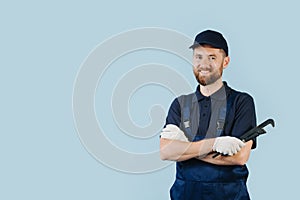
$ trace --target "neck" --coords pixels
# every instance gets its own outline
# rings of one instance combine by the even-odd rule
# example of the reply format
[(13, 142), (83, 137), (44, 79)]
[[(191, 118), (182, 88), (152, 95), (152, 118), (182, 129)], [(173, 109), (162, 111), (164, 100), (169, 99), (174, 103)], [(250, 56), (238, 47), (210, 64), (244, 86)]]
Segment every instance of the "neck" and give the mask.
[(204, 86), (200, 84), (200, 92), (205, 96), (210, 96), (218, 90), (223, 86), (222, 78), (219, 78), (218, 80), (213, 83), (209, 85)]

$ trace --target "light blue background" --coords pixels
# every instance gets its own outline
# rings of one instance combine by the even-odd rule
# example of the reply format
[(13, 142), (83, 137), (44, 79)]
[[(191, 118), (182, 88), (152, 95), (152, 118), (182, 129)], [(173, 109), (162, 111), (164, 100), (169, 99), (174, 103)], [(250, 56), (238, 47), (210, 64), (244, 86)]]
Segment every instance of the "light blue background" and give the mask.
[[(0, 145), (1, 158), (0, 171), (0, 199), (164, 199), (168, 199), (168, 191), (174, 179), (174, 165), (153, 173), (137, 175), (122, 173), (102, 165), (89, 154), (81, 144), (75, 129), (72, 112), (72, 98), (73, 84), (81, 64), (92, 49), (111, 36), (131, 29), (143, 27), (157, 27), (173, 29), (192, 37), (204, 28), (214, 28), (223, 32), (229, 43), (232, 62), (225, 72), (225, 78), (232, 87), (249, 92), (255, 99), (258, 123), (272, 116), (277, 122), (276, 129), (269, 129), (269, 134), (260, 138), (258, 148), (252, 153), (248, 166), (251, 172), (248, 184), (252, 199), (298, 199), (299, 164), (297, 154), (299, 139), (298, 129), (299, 119), (299, 101), (298, 88), (300, 32), (298, 19), (300, 18), (298, 1), (237, 1), (193, 1), (181, 2), (152, 0), (154, 1), (111, 1), (107, 2), (87, 1), (76, 2), (70, 1), (12, 1), (0, 4), (0, 21), (1, 26), (0, 49), (1, 124), (0, 129), (1, 136)], [(160, 99), (167, 109), (173, 97), (167, 94)], [(194, 85), (195, 83), (191, 73), (186, 75)], [(179, 63), (175, 70), (182, 70)], [(152, 97), (156, 91), (150, 88)], [(144, 98), (135, 97), (137, 101)]]

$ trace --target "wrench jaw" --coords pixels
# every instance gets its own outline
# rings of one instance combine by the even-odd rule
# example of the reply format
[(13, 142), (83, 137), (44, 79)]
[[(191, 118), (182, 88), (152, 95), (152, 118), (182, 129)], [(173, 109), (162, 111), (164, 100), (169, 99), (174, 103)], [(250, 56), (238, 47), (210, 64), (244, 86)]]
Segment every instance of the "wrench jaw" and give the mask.
[(272, 127), (275, 127), (275, 121), (272, 119), (270, 119), (270, 124), (271, 122)]
[(268, 125), (271, 124), (273, 128), (274, 126), (275, 128), (275, 121), (273, 119), (269, 119), (267, 120), (258, 126), (258, 127), (263, 128)]

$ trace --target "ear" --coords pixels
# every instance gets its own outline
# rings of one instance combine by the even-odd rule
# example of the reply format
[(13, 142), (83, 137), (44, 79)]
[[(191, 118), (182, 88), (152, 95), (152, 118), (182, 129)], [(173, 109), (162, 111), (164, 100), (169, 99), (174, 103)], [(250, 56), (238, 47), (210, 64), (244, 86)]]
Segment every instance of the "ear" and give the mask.
[(230, 57), (228, 56), (224, 58), (223, 67), (223, 69), (227, 68), (228, 65), (230, 61)]

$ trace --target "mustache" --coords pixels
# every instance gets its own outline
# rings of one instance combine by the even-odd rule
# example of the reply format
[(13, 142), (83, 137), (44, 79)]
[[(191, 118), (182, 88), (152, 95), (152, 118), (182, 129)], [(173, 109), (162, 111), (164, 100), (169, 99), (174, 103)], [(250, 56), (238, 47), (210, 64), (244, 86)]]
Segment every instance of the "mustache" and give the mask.
[(201, 67), (197, 68), (197, 70), (198, 72), (203, 71), (207, 71), (211, 72), (212, 70), (212, 68), (208, 67)]
[(210, 66), (203, 66), (199, 65), (201, 66), (194, 66), (197, 70), (198, 71), (207, 71), (211, 72), (212, 71), (212, 67)]

